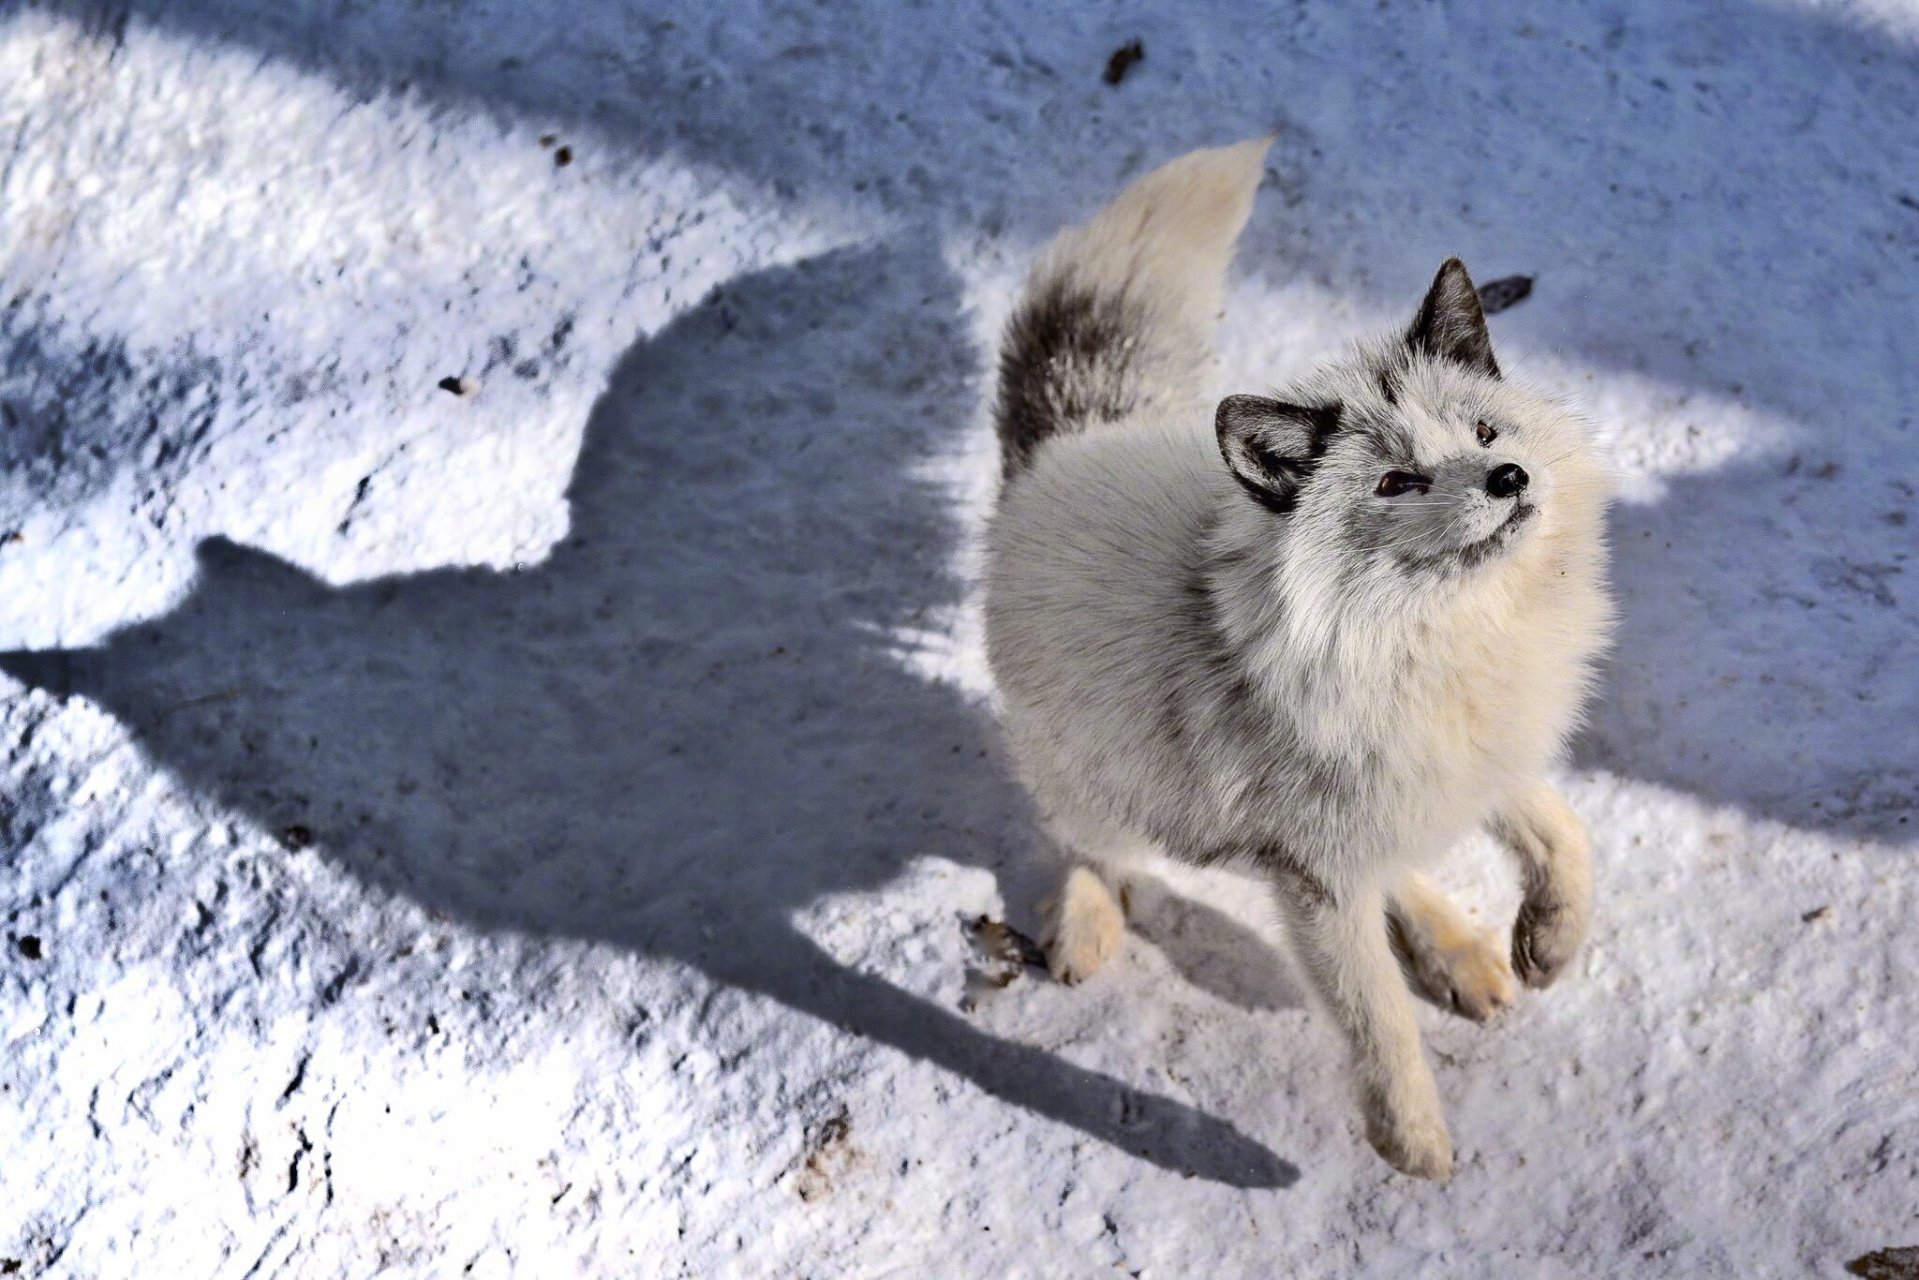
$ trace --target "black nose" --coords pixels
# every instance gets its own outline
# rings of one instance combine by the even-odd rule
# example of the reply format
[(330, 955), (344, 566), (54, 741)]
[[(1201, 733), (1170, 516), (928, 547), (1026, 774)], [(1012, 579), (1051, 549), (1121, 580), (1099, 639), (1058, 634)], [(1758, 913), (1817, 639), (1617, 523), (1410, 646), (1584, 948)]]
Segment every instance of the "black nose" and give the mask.
[(1518, 464), (1506, 463), (1492, 470), (1488, 475), (1486, 485), (1487, 492), (1495, 498), (1505, 498), (1514, 496), (1525, 490), (1529, 482), (1529, 475)]

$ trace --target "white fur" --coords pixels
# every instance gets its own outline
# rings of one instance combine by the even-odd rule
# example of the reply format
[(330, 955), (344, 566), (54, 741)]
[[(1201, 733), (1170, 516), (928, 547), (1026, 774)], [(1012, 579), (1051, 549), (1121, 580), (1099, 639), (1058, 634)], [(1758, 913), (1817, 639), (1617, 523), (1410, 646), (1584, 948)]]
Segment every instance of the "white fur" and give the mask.
[(1152, 348), (1149, 375), (1134, 386), (1143, 398), (1133, 411), (1142, 416), (1181, 414), (1201, 403), (1209, 388), (1213, 332), (1224, 298), (1224, 266), (1250, 214), (1261, 168), (1272, 139), (1263, 137), (1231, 146), (1191, 152), (1138, 179), (1084, 226), (1063, 231), (1043, 253), (1032, 274), (1033, 281), (1060, 280), (1102, 296), (1126, 299), (1146, 309), (1151, 320), (1139, 333), (1140, 345)]
[(1124, 933), (1124, 913), (1111, 888), (1094, 868), (1081, 865), (1069, 869), (1057, 898), (1046, 906), (1047, 925), (1041, 941), (1052, 977), (1068, 985), (1075, 985), (1096, 973), (1118, 948)]
[[(1027, 296), (1063, 281), (1129, 302), (1141, 331), (1119, 345), (1154, 353), (1153, 382), (1116, 421), (1064, 423), (1009, 480), (989, 532), (986, 636), (1016, 767), (1069, 861), (1069, 895), (1100, 927), (1060, 932), (1076, 950), (1054, 966), (1081, 978), (1107, 954), (1120, 917), (1094, 901), (1092, 868), (1111, 868), (1143, 847), (1188, 860), (1238, 860), (1272, 881), (1310, 983), (1351, 1043), (1369, 1139), (1400, 1170), (1437, 1179), (1450, 1174), (1451, 1147), (1386, 925), (1392, 907), (1409, 967), (1428, 994), (1482, 1017), (1511, 999), (1511, 980), (1459, 931), (1456, 912), (1410, 876), (1475, 828), (1489, 825), (1519, 856), (1527, 888), (1514, 948), (1522, 978), (1542, 986), (1564, 967), (1585, 930), (1592, 885), (1579, 823), (1540, 778), (1562, 751), (1609, 627), (1602, 531), (1608, 479), (1578, 418), (1518, 385), (1407, 351), (1399, 338), (1367, 347), (1296, 386), (1289, 401), (1343, 405), (1349, 422), (1390, 422), (1390, 431), (1339, 430), (1286, 514), (1252, 500), (1224, 462), (1201, 388), (1224, 272), (1260, 177), (1264, 141), (1188, 155), (1138, 181), (1085, 228), (1063, 234), (1037, 265)], [(1386, 446), (1396, 441), (1435, 468), (1432, 494), (1391, 500), (1373, 495)], [(1444, 558), (1491, 533), (1519, 504), (1537, 508), (1483, 563)], [(1504, 461), (1524, 467), (1533, 484), (1519, 500), (1489, 498), (1482, 471)], [(1498, 423), (1499, 439), (1482, 448), (1471, 433), (1477, 421)], [(1431, 553), (1433, 569), (1398, 558)], [(1396, 369), (1390, 394), (1378, 373)]]

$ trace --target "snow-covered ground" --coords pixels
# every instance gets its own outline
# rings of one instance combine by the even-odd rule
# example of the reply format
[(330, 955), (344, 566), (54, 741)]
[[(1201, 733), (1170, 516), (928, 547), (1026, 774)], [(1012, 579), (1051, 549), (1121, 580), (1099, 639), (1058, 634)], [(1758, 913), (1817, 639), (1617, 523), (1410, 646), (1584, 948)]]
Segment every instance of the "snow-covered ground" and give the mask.
[[(1919, 523), (1919, 5), (1777, 0), (1023, 6), (992, 0), (868, 4), (212, 0), (92, 7), (0, 4), (0, 1093), (0, 1274), (73, 1275), (1246, 1276), (1300, 1274), (1827, 1276), (1869, 1250), (1919, 1244), (1919, 835)], [(1113, 969), (1070, 991), (1032, 972), (996, 991), (964, 926), (981, 914), (1033, 928), (1032, 821), (998, 761), (968, 577), (995, 466), (984, 418), (996, 329), (1035, 246), (1161, 158), (1280, 128), (1229, 305), (1222, 386), (1253, 390), (1408, 312), (1442, 256), (1538, 282), (1494, 327), (1509, 367), (1580, 400), (1604, 426), (1625, 481), (1613, 529), (1625, 625), (1598, 711), (1563, 781), (1594, 830), (1604, 902), (1577, 971), (1484, 1029), (1421, 1010), (1462, 1160), (1446, 1188), (1392, 1176), (1357, 1134), (1335, 1039), (1299, 997), (1258, 894), (1241, 881), (1170, 873), (1136, 892), (1137, 929)], [(1516, 896), (1487, 848), (1471, 847), (1451, 881), (1501, 928)], [(1147, 56), (1115, 87), (1101, 79), (1110, 52), (1138, 36)]]

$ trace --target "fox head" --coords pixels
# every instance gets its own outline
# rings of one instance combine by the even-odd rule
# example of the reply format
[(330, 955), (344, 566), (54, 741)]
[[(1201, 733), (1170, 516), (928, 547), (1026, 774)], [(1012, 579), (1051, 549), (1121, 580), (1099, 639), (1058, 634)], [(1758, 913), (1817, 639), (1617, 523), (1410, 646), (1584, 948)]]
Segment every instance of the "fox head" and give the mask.
[(1555, 531), (1593, 524), (1604, 511), (1607, 481), (1584, 421), (1556, 403), (1502, 376), (1477, 293), (1464, 265), (1454, 258), (1441, 267), (1408, 327), (1308, 376), (1281, 397), (1230, 395), (1217, 406), (1216, 433), (1225, 463), (1263, 526), (1253, 535), (1280, 552), (1289, 579), (1352, 599), (1413, 602), (1485, 578), (1553, 541)]

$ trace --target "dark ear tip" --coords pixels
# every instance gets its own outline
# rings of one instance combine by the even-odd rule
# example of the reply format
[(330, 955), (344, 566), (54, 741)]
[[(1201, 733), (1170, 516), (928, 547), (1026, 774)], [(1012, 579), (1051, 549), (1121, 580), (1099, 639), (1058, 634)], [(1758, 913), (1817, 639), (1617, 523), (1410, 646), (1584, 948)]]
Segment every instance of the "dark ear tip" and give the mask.
[(1412, 349), (1476, 369), (1495, 378), (1500, 374), (1493, 354), (1483, 307), (1477, 291), (1461, 259), (1452, 256), (1442, 264), (1406, 337)]

